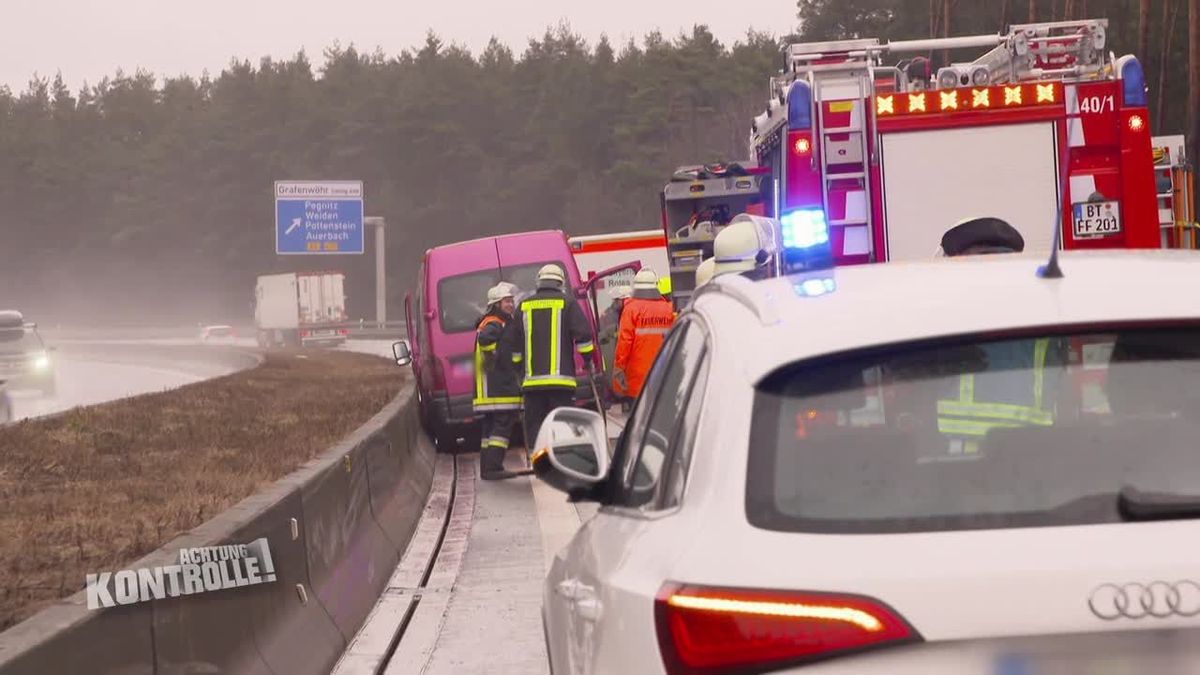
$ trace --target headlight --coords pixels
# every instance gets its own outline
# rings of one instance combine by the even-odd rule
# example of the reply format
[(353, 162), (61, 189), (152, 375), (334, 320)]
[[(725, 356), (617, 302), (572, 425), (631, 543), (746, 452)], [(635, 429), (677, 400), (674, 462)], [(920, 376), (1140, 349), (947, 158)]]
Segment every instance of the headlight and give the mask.
[(51, 364), (49, 357), (45, 355), (41, 355), (36, 357), (33, 363), (36, 370), (43, 371), (49, 368)]

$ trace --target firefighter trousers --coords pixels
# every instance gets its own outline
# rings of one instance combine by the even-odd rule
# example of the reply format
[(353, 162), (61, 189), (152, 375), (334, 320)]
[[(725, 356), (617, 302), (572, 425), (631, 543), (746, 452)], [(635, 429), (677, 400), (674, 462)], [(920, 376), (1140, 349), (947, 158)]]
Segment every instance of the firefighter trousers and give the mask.
[(518, 412), (514, 411), (495, 411), (484, 414), (481, 427), (482, 439), (481, 444), (480, 467), (482, 473), (491, 473), (503, 470), (503, 462), (517, 418)]
[(534, 452), (537, 435), (546, 417), (556, 408), (573, 406), (575, 390), (563, 388), (547, 388), (540, 390), (532, 390), (524, 392), (524, 430), (526, 447), (530, 452)]

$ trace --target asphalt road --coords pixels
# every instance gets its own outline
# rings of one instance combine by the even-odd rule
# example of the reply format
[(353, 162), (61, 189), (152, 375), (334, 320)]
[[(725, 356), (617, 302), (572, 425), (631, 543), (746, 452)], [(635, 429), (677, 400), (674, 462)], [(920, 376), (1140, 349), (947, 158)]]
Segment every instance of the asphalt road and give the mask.
[(97, 362), (61, 357), (57, 362), (57, 395), (43, 397), (37, 391), (11, 390), (15, 420), (51, 414), (69, 409), (177, 387), (204, 379), (197, 374), (157, 367)]

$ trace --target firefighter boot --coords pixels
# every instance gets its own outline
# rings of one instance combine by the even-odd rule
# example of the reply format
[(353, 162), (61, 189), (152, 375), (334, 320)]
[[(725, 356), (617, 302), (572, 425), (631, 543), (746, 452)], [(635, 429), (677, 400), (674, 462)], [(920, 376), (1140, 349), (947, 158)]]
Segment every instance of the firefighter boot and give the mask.
[(481, 479), (486, 481), (501, 480), (515, 477), (519, 474), (504, 469), (503, 463), (505, 452), (504, 448), (491, 446), (482, 448), (480, 458), (480, 473)]

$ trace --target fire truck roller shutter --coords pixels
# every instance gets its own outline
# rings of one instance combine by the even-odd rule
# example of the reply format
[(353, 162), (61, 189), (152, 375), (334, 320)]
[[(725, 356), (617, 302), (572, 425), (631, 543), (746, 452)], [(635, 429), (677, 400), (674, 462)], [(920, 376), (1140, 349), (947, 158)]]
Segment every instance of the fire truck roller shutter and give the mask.
[(1026, 241), (1026, 252), (1049, 252), (1053, 238), (1053, 226), (1057, 210), (1059, 186), (1056, 135), (1052, 122), (885, 133), (881, 139), (888, 260), (927, 260), (938, 247), (942, 233), (964, 218), (983, 215), (1000, 218), (1015, 227)]

